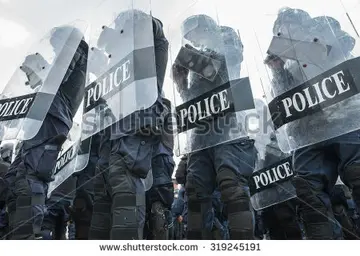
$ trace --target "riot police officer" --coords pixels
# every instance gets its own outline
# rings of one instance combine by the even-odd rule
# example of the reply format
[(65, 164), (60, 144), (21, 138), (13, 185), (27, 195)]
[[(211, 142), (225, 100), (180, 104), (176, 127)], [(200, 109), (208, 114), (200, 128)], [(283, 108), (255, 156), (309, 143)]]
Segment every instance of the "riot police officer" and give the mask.
[[(10, 167), (6, 177), (10, 189), (7, 201), (8, 210), (10, 215), (15, 213), (14, 222), (11, 226), (14, 228), (12, 238), (15, 239), (33, 239), (38, 236), (41, 236), (41, 226), (45, 211), (45, 201), (47, 188), (47, 184), (52, 180), (52, 172), (56, 164), (57, 157), (62, 145), (65, 141), (68, 133), (72, 126), (73, 119), (82, 99), (85, 85), (87, 61), (88, 47), (87, 43), (83, 40), (81, 40), (58, 90), (40, 129), (35, 136), (31, 139), (23, 141), (20, 151), (15, 160)], [(57, 48), (56, 39), (62, 37), (70, 32), (70, 41), (74, 38), (82, 38), (83, 36), (81, 31), (72, 27), (63, 26), (53, 29), (50, 41), (55, 49)]]
[[(215, 120), (211, 132), (208, 126), (200, 128), (192, 138), (192, 145), (201, 145), (213, 142), (211, 147), (190, 153), (188, 157), (188, 173), (186, 183), (186, 191), (188, 198), (188, 239), (212, 239), (213, 212), (212, 205), (212, 195), (217, 184), (221, 193), (221, 200), (226, 206), (226, 211), (228, 216), (230, 239), (253, 239), (253, 218), (250, 205), (247, 179), (251, 174), (255, 164), (255, 154), (254, 141), (247, 138), (238, 139), (225, 143), (222, 139), (229, 140), (231, 128), (238, 127), (234, 113), (227, 113)], [(243, 47), (240, 39), (235, 31), (229, 27), (219, 27), (211, 17), (201, 14), (188, 17), (182, 24), (183, 37), (201, 50), (190, 49), (202, 55), (220, 61), (221, 66), (213, 81), (205, 79), (195, 72), (191, 71), (177, 64), (173, 64), (173, 77), (180, 95), (185, 102), (229, 81), (230, 78), (239, 78)], [(220, 48), (224, 46), (225, 53), (216, 52), (214, 49)], [(193, 31), (194, 27), (198, 31)]]

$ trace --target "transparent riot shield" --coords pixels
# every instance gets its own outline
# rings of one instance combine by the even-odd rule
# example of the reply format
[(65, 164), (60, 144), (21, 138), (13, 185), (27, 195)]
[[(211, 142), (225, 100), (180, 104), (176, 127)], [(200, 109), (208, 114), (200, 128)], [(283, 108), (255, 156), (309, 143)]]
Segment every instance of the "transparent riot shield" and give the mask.
[(258, 124), (251, 129), (252, 132), (250, 137), (255, 140), (255, 147), (257, 151), (257, 159), (254, 172), (249, 180), (249, 184), (252, 204), (255, 210), (260, 210), (286, 201), (296, 197), (296, 191), (290, 180), (295, 175), (292, 166), (292, 158), (290, 154), (285, 154), (279, 149), (273, 128), (271, 120), (271, 115), (264, 101), (260, 99), (254, 99), (257, 112), (257, 117)]
[(92, 143), (92, 137), (90, 137), (80, 142), (80, 145), (77, 157), (76, 170), (76, 172), (81, 171), (86, 168), (86, 167), (88, 164), (90, 156), (90, 152)]
[(261, 79), (274, 125), (277, 132), (279, 146), (282, 151), (288, 153), (299, 148), (321, 142), (342, 135), (360, 128), (359, 96), (360, 80), (360, 74), (357, 69), (360, 63), (360, 48), (356, 31), (339, 0), (302, 1), (288, 0), (277, 0), (266, 3), (258, 0), (252, 2), (253, 8), (253, 17), (252, 22), (255, 32), (254, 43), (250, 49), (255, 57), (258, 70), (257, 74)]
[(97, 9), (92, 18), (90, 36), (90, 48), (88, 64), (88, 78), (89, 82), (85, 90), (84, 102), (83, 131), (82, 140), (87, 138), (111, 125), (117, 123), (123, 131), (128, 132), (122, 120), (134, 122), (139, 112), (152, 106), (158, 97), (157, 78), (156, 73), (154, 40), (153, 19), (150, 15), (150, 0), (105, 0)]
[(82, 116), (83, 112), (82, 103), (79, 108), (74, 118), (73, 125), (69, 132), (67, 139), (62, 146), (62, 149), (58, 156), (57, 162), (53, 172), (54, 177), (54, 181), (50, 182), (48, 190), (48, 197), (50, 197), (51, 193), (60, 185), (67, 180), (67, 178), (77, 171), (77, 162), (79, 150), (81, 146), (81, 126)]
[(56, 165), (54, 171), (53, 169), (54, 177), (54, 181), (50, 182), (48, 190), (48, 197), (50, 197), (51, 193), (59, 186), (69, 177), (75, 172), (76, 168), (76, 159), (78, 150), (80, 146), (80, 142), (79, 140), (72, 143), (70, 141), (64, 142), (68, 144), (63, 148), (67, 150), (62, 150), (58, 157)]
[(245, 126), (246, 111), (255, 111), (251, 86), (244, 63), (243, 54), (243, 45), (236, 26), (244, 26), (248, 24), (232, 24), (222, 23), (218, 16), (216, 1), (198, 1), (184, 10), (169, 26), (168, 36), (171, 47), (171, 62), (172, 66), (171, 75), (173, 82), (173, 102), (176, 107), (177, 130), (176, 149), (176, 154), (179, 155), (204, 149), (248, 136)]
[(72, 60), (86, 29), (86, 23), (81, 21), (75, 21), (73, 23), (53, 28), (40, 40), (30, 49), (29, 53), (24, 59), (21, 65), (15, 72), (1, 94), (0, 105), (0, 126), (4, 126), (6, 130), (2, 137), (2, 140), (10, 140), (14, 139), (23, 140), (27, 140), (32, 138), (37, 134), (59, 88), (62, 82), (66, 77), (69, 65)]
[(256, 168), (249, 180), (249, 185), (252, 205), (255, 210), (260, 210), (289, 200), (296, 197), (296, 191), (294, 186), (292, 185), (291, 180), (295, 174), (292, 163), (292, 155), (284, 153), (280, 150), (277, 143), (275, 134), (270, 134), (270, 142), (264, 146), (259, 146), (260, 142), (255, 143), (258, 153)]
[(153, 184), (153, 178), (152, 169), (150, 169), (148, 173), (146, 178), (145, 179), (141, 179), (142, 182), (144, 186), (145, 191), (146, 191), (150, 190)]

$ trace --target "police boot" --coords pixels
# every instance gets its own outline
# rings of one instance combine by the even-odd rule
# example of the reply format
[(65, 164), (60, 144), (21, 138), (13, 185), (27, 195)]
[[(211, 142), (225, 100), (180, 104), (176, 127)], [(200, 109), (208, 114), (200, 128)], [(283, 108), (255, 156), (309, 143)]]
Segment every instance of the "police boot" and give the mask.
[(328, 218), (328, 210), (323, 202), (316, 194), (306, 180), (300, 177), (295, 177), (291, 180), (293, 184), (296, 189), (297, 195), (299, 199), (299, 211), (301, 215), (304, 228), (306, 234), (306, 238), (310, 240), (331, 240), (333, 237), (333, 227), (331, 223)]
[(217, 175), (216, 179), (221, 193), (221, 198), (224, 203), (227, 210), (228, 216), (228, 221), (230, 240), (254, 240), (254, 220), (252, 212), (250, 208), (250, 199), (248, 194), (245, 188), (246, 187), (246, 183), (245, 179), (240, 180), (237, 174), (233, 171), (224, 167)]
[(153, 240), (168, 240), (169, 238), (169, 221), (168, 223), (169, 217), (169, 210), (164, 207), (162, 203), (157, 201), (158, 202), (156, 202), (152, 204), (151, 213), (151, 225), (150, 225), (152, 232), (153, 236)]

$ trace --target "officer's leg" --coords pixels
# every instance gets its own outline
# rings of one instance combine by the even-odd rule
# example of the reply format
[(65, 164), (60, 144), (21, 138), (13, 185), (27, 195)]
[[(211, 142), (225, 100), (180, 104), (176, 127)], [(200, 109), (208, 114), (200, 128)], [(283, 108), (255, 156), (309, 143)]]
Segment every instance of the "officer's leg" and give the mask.
[(329, 195), (329, 191), (336, 181), (337, 177), (337, 167), (336, 156), (333, 155), (331, 150), (321, 146), (310, 146), (295, 152), (293, 158), (295, 172), (298, 174), (291, 180), (296, 189), (296, 190), (299, 201), (299, 209), (307, 239), (313, 240), (316, 239), (333, 239), (333, 217)]
[(89, 234), (91, 222), (92, 217), (93, 205), (88, 203), (84, 195), (82, 194), (78, 194), (75, 198), (73, 204), (73, 208), (74, 212), (72, 214), (72, 219), (74, 220), (76, 233), (76, 240), (88, 240), (89, 238)]
[(43, 239), (46, 240), (50, 240), (54, 239), (55, 235), (55, 231), (56, 227), (57, 219), (60, 215), (58, 207), (58, 202), (52, 198), (46, 200), (46, 212), (42, 225), (42, 230), (41, 234)]
[(158, 155), (152, 159), (153, 186), (150, 190), (146, 192), (147, 202), (147, 209), (149, 213), (149, 226), (154, 240), (168, 240), (168, 227), (171, 222), (171, 208), (174, 198), (174, 191), (171, 177), (173, 172), (174, 167), (174, 163), (172, 157), (167, 155)]
[(212, 205), (212, 195), (215, 188), (215, 173), (211, 157), (208, 149), (204, 150), (189, 154), (188, 161), (188, 171), (187, 180), (185, 185), (187, 198), (188, 215), (187, 216), (187, 240), (212, 240), (212, 231), (214, 216)]
[(100, 160), (96, 168), (94, 183), (94, 205), (89, 234), (89, 239), (96, 240), (110, 240), (111, 220), (111, 200), (108, 179), (108, 172), (109, 174), (108, 164), (103, 164), (101, 160)]
[(8, 188), (5, 192), (5, 196), (6, 200), (7, 210), (9, 218), (9, 230), (8, 239), (11, 239), (13, 232), (15, 226), (14, 226), (16, 207), (15, 183), (16, 177), (16, 171), (22, 160), (21, 155), (22, 154), (18, 154), (13, 162), (10, 167), (4, 178), (5, 182), (8, 187)]
[(75, 212), (73, 220), (74, 220), (76, 228), (76, 240), (87, 240), (89, 235), (89, 228), (90, 228), (93, 209), (94, 193), (94, 183), (93, 179), (95, 174), (96, 165), (98, 161), (98, 157), (92, 155), (89, 160), (88, 164), (84, 170), (78, 173), (77, 177), (76, 190), (76, 196), (74, 202), (74, 208)]
[(245, 240), (254, 239), (254, 219), (250, 203), (248, 184), (247, 179), (252, 174), (255, 164), (256, 150), (253, 141), (249, 140), (239, 142), (220, 145), (214, 148), (215, 166), (217, 174), (216, 178), (221, 194), (221, 198), (226, 207), (228, 216), (230, 239), (235, 240)]
[(61, 209), (60, 212), (61, 213), (59, 218), (57, 218), (57, 221), (55, 231), (55, 239), (58, 240), (66, 240), (66, 236), (67, 224), (70, 218), (68, 211), (69, 208), (71, 204), (71, 201), (65, 199), (60, 201), (60, 205), (59, 205)]
[(298, 222), (296, 211), (296, 199), (294, 199), (289, 201), (279, 204), (274, 207), (274, 211), (277, 218), (279, 224), (278, 229), (281, 230), (281, 231), (283, 238), (278, 238), (276, 239), (293, 240), (302, 240), (302, 234), (299, 223)]
[[(4, 240), (7, 238), (9, 231), (9, 218), (8, 213), (6, 210), (6, 197), (7, 191), (4, 189), (2, 193), (0, 192), (0, 240)], [(0, 182), (0, 189), (4, 187), (1, 187), (2, 186), (6, 186), (7, 188), (7, 185), (1, 176), (0, 179), (2, 182), (3, 183)]]
[(112, 194), (112, 219), (111, 240), (124, 240), (143, 239), (143, 230), (145, 222), (145, 190), (141, 178), (146, 178), (151, 166), (152, 153), (154, 142), (154, 138), (150, 136), (133, 135), (133, 136), (124, 137), (117, 140), (112, 141), (112, 150), (110, 158), (109, 182)]
[(3, 178), (5, 174), (3, 173), (1, 173), (0, 180), (0, 240), (5, 240), (8, 234), (9, 230), (9, 223), (8, 214), (6, 210), (6, 203), (7, 185), (4, 179)]
[(277, 217), (274, 207), (275, 206), (272, 206), (267, 208), (262, 211), (262, 219), (264, 223), (265, 228), (268, 232), (268, 234), (270, 238), (270, 240), (285, 240), (285, 238), (283, 230), (279, 227), (279, 222), (280, 222)]
[(266, 232), (265, 222), (263, 214), (263, 211), (255, 211), (254, 209), (255, 219), (254, 236), (256, 240), (263, 240)]
[(52, 181), (52, 171), (56, 164), (57, 157), (62, 145), (66, 138), (66, 135), (60, 135), (40, 145), (35, 146), (31, 145), (28, 147), (25, 141), (21, 151), (23, 162), (18, 166), (15, 185), (16, 203), (15, 224), (16, 228), (13, 239), (32, 239), (41, 232), (41, 227), (44, 216), (45, 208), (45, 202), (48, 182)]

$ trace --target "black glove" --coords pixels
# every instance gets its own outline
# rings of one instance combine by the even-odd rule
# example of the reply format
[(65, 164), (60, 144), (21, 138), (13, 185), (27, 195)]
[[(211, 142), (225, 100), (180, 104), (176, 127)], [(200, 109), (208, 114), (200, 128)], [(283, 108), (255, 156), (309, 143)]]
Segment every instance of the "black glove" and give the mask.
[(187, 157), (185, 156), (186, 157), (182, 157), (177, 168), (175, 175), (176, 180), (178, 183), (179, 184), (184, 184), (186, 183), (187, 169)]

